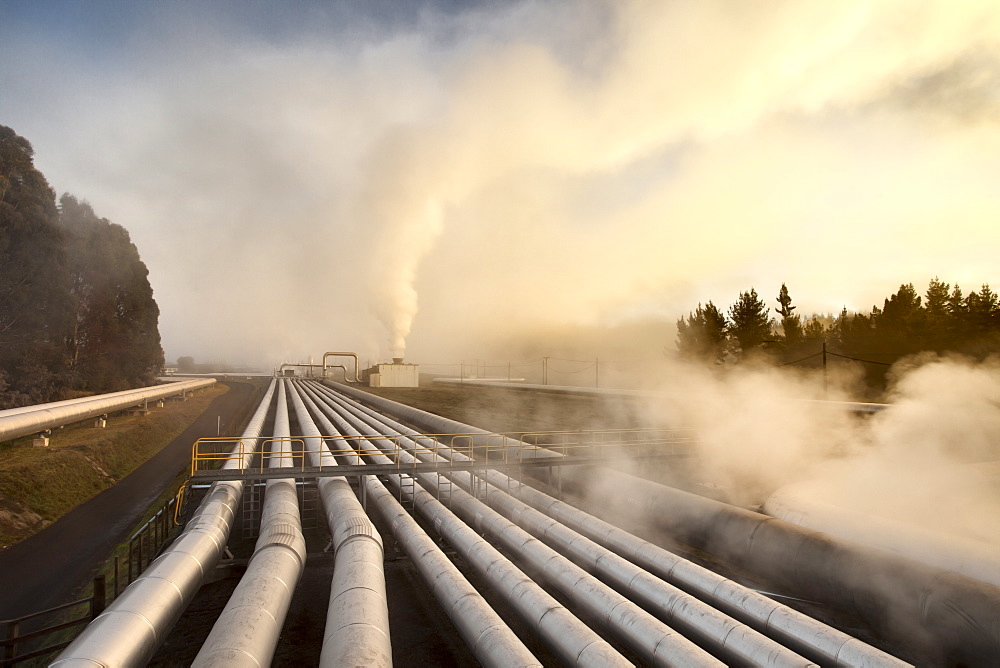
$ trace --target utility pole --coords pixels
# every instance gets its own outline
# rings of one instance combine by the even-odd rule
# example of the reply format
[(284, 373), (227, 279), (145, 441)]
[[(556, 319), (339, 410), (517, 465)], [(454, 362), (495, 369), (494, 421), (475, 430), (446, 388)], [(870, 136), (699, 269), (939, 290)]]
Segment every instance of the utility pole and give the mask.
[(464, 384), (464, 359), (460, 364), (460, 384)]
[(827, 370), (827, 348), (826, 341), (824, 338), (822, 345), (822, 354), (823, 376), (824, 398), (827, 398), (828, 379)]
[(511, 381), (511, 363), (509, 360), (508, 365), (508, 371), (507, 378), (509, 384)]
[(595, 358), (595, 388), (599, 388), (599, 358)]
[(547, 385), (547, 363), (548, 357), (543, 357), (542, 370), (542, 375), (543, 385)]

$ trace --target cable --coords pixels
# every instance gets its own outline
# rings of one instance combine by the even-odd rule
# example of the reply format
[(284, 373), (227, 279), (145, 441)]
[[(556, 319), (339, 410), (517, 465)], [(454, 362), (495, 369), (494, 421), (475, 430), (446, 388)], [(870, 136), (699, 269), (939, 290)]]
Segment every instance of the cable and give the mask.
[(817, 357), (823, 354), (822, 352), (818, 352), (813, 354), (806, 357), (777, 365), (779, 367), (788, 365), (795, 364)]
[(833, 356), (854, 361), (871, 364), (886, 366), (892, 366), (892, 363), (881, 362), (861, 359), (857, 358), (830, 352), (828, 350), (827, 354)]

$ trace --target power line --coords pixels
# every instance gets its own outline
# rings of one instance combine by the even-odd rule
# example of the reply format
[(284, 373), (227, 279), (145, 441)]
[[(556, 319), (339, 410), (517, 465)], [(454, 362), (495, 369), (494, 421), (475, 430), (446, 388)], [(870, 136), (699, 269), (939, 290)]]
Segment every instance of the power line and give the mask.
[(833, 356), (854, 361), (871, 364), (886, 366), (892, 366), (892, 363), (881, 362), (856, 358), (831, 352), (829, 352), (826, 354)]

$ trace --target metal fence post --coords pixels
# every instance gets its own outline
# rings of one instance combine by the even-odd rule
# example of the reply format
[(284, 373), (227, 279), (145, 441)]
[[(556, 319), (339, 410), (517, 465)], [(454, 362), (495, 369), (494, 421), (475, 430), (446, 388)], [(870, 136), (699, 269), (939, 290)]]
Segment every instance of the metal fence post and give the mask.
[(93, 588), (93, 594), (91, 608), (91, 617), (95, 618), (103, 612), (106, 606), (106, 575), (100, 574), (94, 577)]

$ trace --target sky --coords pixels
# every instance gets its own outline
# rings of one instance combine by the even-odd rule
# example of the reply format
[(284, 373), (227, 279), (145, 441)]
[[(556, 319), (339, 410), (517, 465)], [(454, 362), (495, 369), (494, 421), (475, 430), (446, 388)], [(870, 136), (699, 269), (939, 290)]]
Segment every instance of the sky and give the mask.
[(922, 293), (933, 276), (968, 290), (1000, 280), (1000, 5), (992, 0), (666, 1), (389, 2), (0, 2), (0, 120), (33, 143), (36, 163), (58, 193), (71, 192), (129, 231), (150, 271), (166, 358), (273, 364), (352, 349), (373, 360), (403, 353), (413, 361), (519, 354), (519, 342), (586, 331), (598, 355), (594, 331), (629, 331), (637, 323), (656, 323), (640, 353), (657, 352), (674, 339), (673, 320), (709, 299), (724, 308), (753, 286), (772, 308), (783, 281), (803, 314), (868, 309), (909, 281)]

